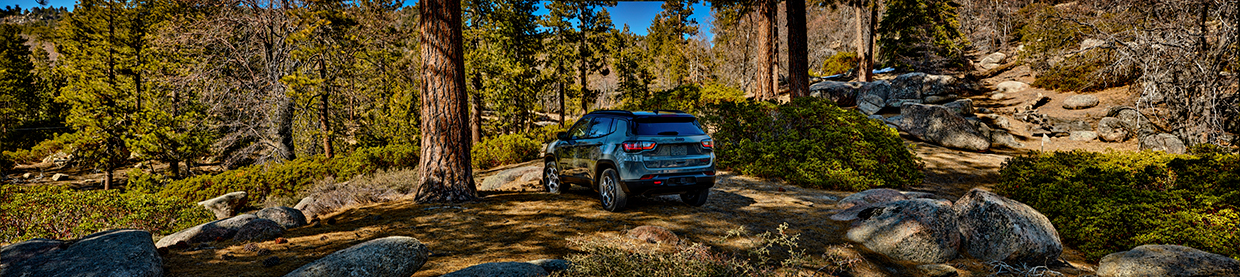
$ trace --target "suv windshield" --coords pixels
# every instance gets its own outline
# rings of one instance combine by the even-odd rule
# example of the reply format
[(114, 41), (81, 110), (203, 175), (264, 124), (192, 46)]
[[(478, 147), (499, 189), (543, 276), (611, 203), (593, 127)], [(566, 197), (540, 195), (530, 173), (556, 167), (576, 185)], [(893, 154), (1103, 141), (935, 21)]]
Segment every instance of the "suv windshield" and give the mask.
[(689, 135), (702, 135), (706, 133), (696, 124), (694, 118), (680, 117), (674, 118), (647, 118), (636, 120), (635, 135), (678, 135), (682, 136)]

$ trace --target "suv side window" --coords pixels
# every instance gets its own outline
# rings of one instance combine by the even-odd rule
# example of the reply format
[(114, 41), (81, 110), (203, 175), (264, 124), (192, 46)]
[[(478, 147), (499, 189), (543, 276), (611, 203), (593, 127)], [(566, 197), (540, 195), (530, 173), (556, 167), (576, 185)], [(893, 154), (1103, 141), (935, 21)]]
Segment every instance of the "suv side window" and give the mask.
[(609, 117), (595, 117), (591, 123), (586, 137), (591, 138), (596, 138), (605, 136), (611, 133), (611, 128), (613, 124), (613, 118)]
[(586, 134), (587, 128), (594, 119), (594, 117), (584, 117), (578, 120), (576, 124), (572, 126), (568, 132), (569, 136), (573, 138), (584, 138)]

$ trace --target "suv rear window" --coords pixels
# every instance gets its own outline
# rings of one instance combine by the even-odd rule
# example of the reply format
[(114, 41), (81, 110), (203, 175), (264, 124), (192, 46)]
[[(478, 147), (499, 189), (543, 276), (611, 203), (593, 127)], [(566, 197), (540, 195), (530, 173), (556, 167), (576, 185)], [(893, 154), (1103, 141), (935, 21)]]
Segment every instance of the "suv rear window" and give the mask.
[(634, 133), (637, 135), (678, 135), (682, 136), (689, 135), (702, 135), (706, 133), (699, 127), (694, 118), (690, 117), (669, 117), (667, 118), (641, 118), (636, 121)]

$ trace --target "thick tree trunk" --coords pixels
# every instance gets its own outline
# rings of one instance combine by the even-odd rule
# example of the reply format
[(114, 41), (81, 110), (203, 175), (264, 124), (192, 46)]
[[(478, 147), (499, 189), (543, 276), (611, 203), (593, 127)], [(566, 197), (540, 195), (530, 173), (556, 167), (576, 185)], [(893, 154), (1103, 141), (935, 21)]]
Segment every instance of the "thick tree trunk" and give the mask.
[[(873, 6), (868, 5), (867, 1), (861, 1), (855, 7), (856, 28), (857, 36), (857, 53), (860, 61), (857, 75), (858, 81), (865, 82), (873, 81), (873, 44), (874, 38), (873, 36), (875, 27)], [(867, 7), (871, 11), (867, 12)]]
[(786, 0), (786, 13), (788, 28), (788, 50), (789, 52), (788, 63), (790, 94), (791, 98), (808, 96), (809, 90), (808, 58), (805, 1), (806, 0)]
[(421, 23), (421, 51), (423, 59), (421, 111), (422, 123), (421, 153), (414, 193), (415, 200), (419, 202), (460, 202), (477, 200), (470, 158), (470, 135), (467, 130), (467, 97), (465, 89), (464, 66), (461, 27), (461, 9), (460, 0), (424, 0), (419, 3)]
[(754, 11), (758, 14), (758, 20), (757, 24), (759, 44), (758, 55), (758, 66), (756, 82), (757, 87), (755, 91), (755, 97), (760, 100), (775, 99), (778, 78), (774, 78), (777, 73), (778, 63), (777, 53), (775, 50), (775, 15), (776, 13), (774, 0), (761, 0)]

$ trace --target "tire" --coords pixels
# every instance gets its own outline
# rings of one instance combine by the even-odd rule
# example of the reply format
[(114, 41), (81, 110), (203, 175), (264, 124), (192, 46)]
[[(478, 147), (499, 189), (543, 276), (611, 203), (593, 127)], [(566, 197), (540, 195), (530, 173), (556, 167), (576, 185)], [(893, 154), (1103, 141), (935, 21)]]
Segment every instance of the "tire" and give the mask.
[(613, 169), (608, 168), (601, 173), (599, 177), (599, 187), (600, 201), (604, 209), (608, 211), (615, 212), (622, 210), (627, 204), (627, 196), (621, 187), (620, 180), (616, 171)]
[(563, 183), (559, 176), (559, 172), (555, 162), (553, 161), (547, 161), (544, 168), (544, 172), (542, 182), (546, 192), (554, 194), (560, 194), (567, 190), (570, 185)]
[(680, 198), (681, 198), (683, 202), (689, 205), (697, 207), (703, 206), (707, 201), (709, 194), (709, 189), (705, 189), (701, 190), (692, 191), (680, 194)]

